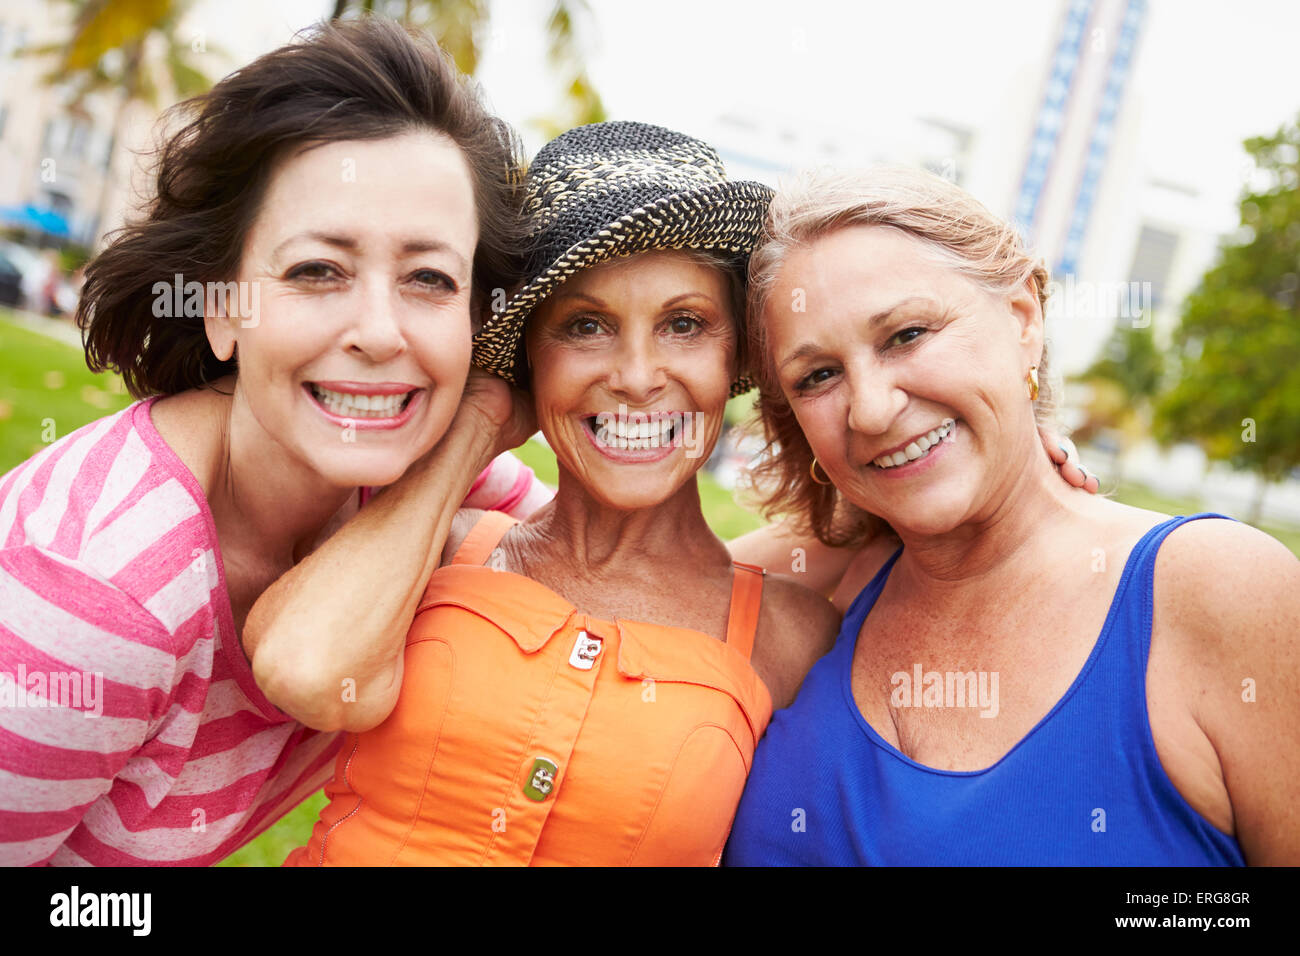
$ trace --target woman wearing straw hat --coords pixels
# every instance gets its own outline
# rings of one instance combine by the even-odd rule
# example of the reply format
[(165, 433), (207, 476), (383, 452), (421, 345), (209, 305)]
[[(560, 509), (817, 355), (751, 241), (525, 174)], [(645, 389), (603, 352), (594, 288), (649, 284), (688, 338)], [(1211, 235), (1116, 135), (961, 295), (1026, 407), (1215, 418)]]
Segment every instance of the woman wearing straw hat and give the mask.
[[(694, 476), (716, 442), (726, 398), (743, 390), (742, 271), (771, 192), (763, 185), (727, 182), (715, 151), (695, 139), (642, 123), (605, 123), (569, 131), (543, 149), (529, 169), (527, 210), (533, 218), (530, 279), (476, 337), (476, 363), (525, 388), (561, 469), (556, 500), (525, 522), (462, 511), (431, 578), (415, 562), (384, 562), (365, 606), (322, 617), (316, 607), (340, 572), (404, 544), (393, 531), (343, 529), (322, 566), (305, 565), (266, 619), (298, 620), (299, 635), (330, 629), (352, 636), (348, 655), (319, 659), (318, 681), (269, 680), (277, 705), (359, 733), (345, 741), (323, 819), (290, 863), (708, 863), (717, 861), (753, 752), (773, 706), (785, 706), (836, 627), (838, 615), (824, 598), (737, 561), (705, 525)], [(404, 504), (393, 512), (418, 522), (419, 509)], [(402, 604), (409, 579), (417, 583), (409, 608)], [(337, 692), (364, 683), (365, 696)], [(827, 549), (827, 564), (847, 562)]]
[(742, 342), (743, 270), (771, 193), (761, 184), (728, 181), (716, 152), (698, 139), (640, 123), (603, 123), (571, 130), (543, 148), (529, 170), (527, 207), (534, 226), (530, 280), (476, 337), (476, 363), (530, 390), (537, 419), (560, 464), (557, 497), (522, 523), (497, 513), (461, 512), (407, 634), (397, 704), (378, 727), (347, 738), (310, 843), (290, 856), (293, 864), (712, 864), (718, 860), (757, 744), (774, 706), (785, 706), (837, 628), (838, 615), (823, 596), (733, 560), (702, 514), (695, 476), (717, 439), (727, 398), (747, 388)]

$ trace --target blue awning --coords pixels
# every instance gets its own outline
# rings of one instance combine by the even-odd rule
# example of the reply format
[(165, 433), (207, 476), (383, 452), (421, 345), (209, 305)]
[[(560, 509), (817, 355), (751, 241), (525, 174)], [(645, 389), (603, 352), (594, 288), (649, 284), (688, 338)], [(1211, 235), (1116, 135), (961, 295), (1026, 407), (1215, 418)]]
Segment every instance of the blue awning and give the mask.
[(69, 224), (65, 217), (53, 210), (41, 209), (31, 205), (0, 207), (0, 223), (43, 232), (49, 235), (61, 238), (69, 238), (71, 234)]

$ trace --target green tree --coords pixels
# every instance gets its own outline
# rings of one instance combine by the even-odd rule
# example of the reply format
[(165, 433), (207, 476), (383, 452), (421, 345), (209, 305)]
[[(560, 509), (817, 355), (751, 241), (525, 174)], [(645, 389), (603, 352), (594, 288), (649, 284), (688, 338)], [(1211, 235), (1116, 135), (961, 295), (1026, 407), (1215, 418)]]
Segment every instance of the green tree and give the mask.
[(70, 32), (64, 41), (22, 50), (22, 54), (56, 58), (53, 66), (42, 79), (49, 85), (63, 84), (70, 90), (69, 110), (84, 114), (86, 97), (96, 93), (116, 94), (117, 106), (110, 130), (109, 166), (105, 173), (98, 209), (98, 221), (102, 230), (114, 184), (113, 163), (129, 107), (137, 101), (157, 108), (163, 99), (181, 99), (209, 89), (212, 80), (199, 68), (197, 57), (209, 51), (205, 39), (179, 36), (179, 24), (194, 0), (59, 0), (69, 10)]
[[(382, 15), (430, 32), (453, 58), (458, 68), (467, 75), (475, 75), (492, 21), (489, 0), (335, 0), (331, 18), (337, 19), (354, 10), (362, 14)], [(559, 115), (535, 118), (531, 121), (548, 140), (573, 126), (602, 121), (607, 118), (603, 103), (585, 68), (578, 35), (578, 21), (592, 18), (586, 0), (555, 0), (546, 21), (547, 55), (553, 76), (558, 79), (563, 105)]]
[(1115, 436), (1119, 444), (1114, 481), (1122, 482), (1121, 466), (1124, 450), (1152, 432), (1153, 405), (1160, 392), (1164, 378), (1164, 361), (1155, 340), (1148, 315), (1145, 322), (1129, 326), (1119, 321), (1093, 365), (1072, 379), (1090, 387), (1091, 395), (1085, 410), (1086, 420), (1073, 434), (1076, 441), (1091, 444), (1101, 432)]
[(1241, 229), (1221, 250), (1219, 259), (1184, 305), (1180, 326), (1175, 332), (1173, 354), (1181, 369), (1175, 386), (1157, 403), (1156, 434), (1163, 441), (1194, 440), (1210, 459), (1229, 462), (1234, 468), (1254, 470), (1261, 479), (1250, 520), (1257, 521), (1266, 488), (1300, 465), (1300, 124), (1283, 125), (1274, 135), (1249, 139), (1244, 145), (1256, 165), (1256, 174), (1240, 201)]

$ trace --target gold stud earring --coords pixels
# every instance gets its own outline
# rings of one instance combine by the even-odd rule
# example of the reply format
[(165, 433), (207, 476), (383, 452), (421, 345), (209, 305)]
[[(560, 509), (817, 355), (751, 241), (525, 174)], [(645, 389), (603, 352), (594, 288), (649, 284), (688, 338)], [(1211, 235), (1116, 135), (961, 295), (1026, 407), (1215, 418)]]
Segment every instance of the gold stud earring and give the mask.
[(1036, 366), (1031, 366), (1028, 373), (1027, 379), (1029, 386), (1029, 396), (1031, 401), (1036, 401), (1039, 393), (1039, 384)]
[(820, 485), (829, 485), (832, 483), (827, 475), (826, 481), (816, 478), (816, 470), (818, 466), (818, 462), (815, 455), (810, 466), (810, 476), (814, 482)]

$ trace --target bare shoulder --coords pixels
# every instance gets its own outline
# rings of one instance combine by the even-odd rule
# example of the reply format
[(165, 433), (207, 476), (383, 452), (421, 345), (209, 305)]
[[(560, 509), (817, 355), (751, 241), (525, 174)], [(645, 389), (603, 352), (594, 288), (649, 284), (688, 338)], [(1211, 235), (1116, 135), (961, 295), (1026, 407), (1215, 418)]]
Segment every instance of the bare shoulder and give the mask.
[(765, 579), (762, 606), (753, 655), (754, 666), (770, 689), (774, 708), (789, 706), (809, 669), (833, 647), (840, 625), (840, 614), (826, 597), (783, 575), (768, 574)]
[(221, 463), (220, 450), (222, 434), (229, 416), (233, 383), (223, 379), (213, 384), (212, 388), (193, 389), (160, 398), (149, 408), (151, 422), (162, 439), (198, 481), (205, 494), (211, 494)]
[(1217, 765), (1219, 791), (1226, 787), (1235, 834), (1249, 864), (1300, 864), (1300, 807), (1294, 799), (1294, 781), (1300, 774), (1300, 738), (1294, 730), (1300, 720), (1300, 651), (1295, 640), (1300, 631), (1300, 561), (1275, 538), (1240, 522), (1203, 519), (1182, 524), (1168, 535), (1156, 559), (1151, 671), (1183, 678), (1163, 683), (1171, 697), (1179, 698), (1213, 748), (1207, 765)]
[(872, 539), (854, 556), (831, 599), (840, 614), (846, 613), (848, 608), (856, 597), (871, 581), (893, 554), (902, 545), (897, 537), (891, 533), (885, 533)]
[(1300, 603), (1300, 561), (1279, 540), (1242, 522), (1218, 519), (1202, 519), (1185, 523), (1171, 532), (1162, 544), (1155, 565), (1156, 585), (1161, 605), (1167, 607), (1183, 631), (1201, 634), (1217, 643), (1261, 640), (1283, 623), (1295, 624), (1294, 616)]
[[(1155, 562), (1153, 653), (1162, 645), (1189, 669), (1209, 678), (1230, 673), (1242, 678), (1267, 674), (1271, 680), (1287, 684), (1300, 700), (1300, 653), (1295, 640), (1300, 631), (1300, 561), (1278, 540), (1244, 523), (1219, 519), (1200, 519), (1178, 526), (1163, 541)], [(1202, 708), (1215, 698), (1199, 694), (1196, 699)], [(1224, 700), (1236, 701), (1235, 691)]]
[(439, 566), (443, 566), (449, 564), (467, 536), (485, 512), (481, 509), (462, 508), (454, 516), (445, 542)]

